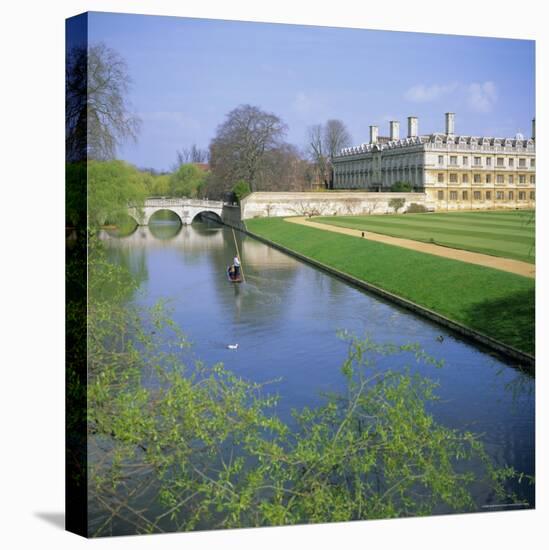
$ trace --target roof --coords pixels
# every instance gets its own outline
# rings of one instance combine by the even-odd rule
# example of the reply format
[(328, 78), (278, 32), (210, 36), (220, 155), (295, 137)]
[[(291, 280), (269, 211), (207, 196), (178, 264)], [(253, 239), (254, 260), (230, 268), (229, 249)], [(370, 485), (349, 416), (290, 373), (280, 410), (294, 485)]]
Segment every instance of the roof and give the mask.
[(461, 145), (485, 145), (511, 147), (533, 148), (535, 141), (532, 139), (520, 139), (518, 135), (514, 138), (480, 137), (476, 136), (448, 135), (444, 133), (433, 133), (431, 134), (404, 138), (390, 141), (390, 138), (379, 138), (377, 143), (364, 143), (358, 146), (346, 148), (342, 149), (336, 157), (340, 157), (349, 156), (366, 153), (377, 150), (383, 150), (399, 148), (430, 143), (444, 145), (450, 144)]

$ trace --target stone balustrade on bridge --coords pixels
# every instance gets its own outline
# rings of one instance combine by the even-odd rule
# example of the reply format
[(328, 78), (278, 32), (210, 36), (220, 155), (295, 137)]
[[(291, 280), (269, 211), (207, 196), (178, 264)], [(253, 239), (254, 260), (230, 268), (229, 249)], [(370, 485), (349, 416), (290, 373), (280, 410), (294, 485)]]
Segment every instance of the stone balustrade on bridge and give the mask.
[(222, 220), (223, 206), (223, 202), (203, 199), (175, 198), (159, 197), (153, 197), (146, 199), (142, 207), (129, 206), (128, 213), (139, 225), (148, 225), (151, 217), (156, 213), (160, 211), (167, 210), (176, 214), (184, 225), (191, 224), (196, 217), (202, 215), (220, 221)]

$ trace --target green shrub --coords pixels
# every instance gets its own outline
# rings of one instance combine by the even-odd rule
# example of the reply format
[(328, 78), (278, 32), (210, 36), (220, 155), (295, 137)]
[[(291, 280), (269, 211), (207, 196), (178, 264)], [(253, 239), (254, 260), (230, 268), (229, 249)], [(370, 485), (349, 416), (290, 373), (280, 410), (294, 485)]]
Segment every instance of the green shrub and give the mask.
[(417, 203), (411, 203), (408, 207), (406, 211), (408, 213), (424, 213), (428, 211), (426, 207), (424, 205)]

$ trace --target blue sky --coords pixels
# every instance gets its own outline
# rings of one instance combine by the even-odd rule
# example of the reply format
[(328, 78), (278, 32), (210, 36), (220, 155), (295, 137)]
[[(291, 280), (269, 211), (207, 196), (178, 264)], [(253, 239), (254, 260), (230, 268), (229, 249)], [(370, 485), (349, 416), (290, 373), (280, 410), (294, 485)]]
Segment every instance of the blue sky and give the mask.
[(278, 115), (288, 126), (287, 141), (301, 148), (306, 148), (307, 127), (337, 117), (347, 125), (355, 144), (368, 141), (369, 124), (379, 124), (381, 135), (388, 135), (388, 120), (401, 120), (401, 136), (405, 136), (407, 115), (419, 116), (419, 133), (444, 131), (444, 112), (456, 112), (456, 132), (468, 135), (513, 136), (519, 131), (529, 136), (531, 120), (535, 115), (535, 45), (534, 41), (335, 28), (102, 13), (90, 13), (88, 27), (89, 43), (103, 42), (125, 57), (133, 82), (129, 100), (143, 122), (138, 142), (125, 144), (118, 152), (118, 156), (138, 166), (168, 169), (175, 161), (175, 151), (193, 144), (206, 148), (226, 114), (238, 105), (248, 103)]

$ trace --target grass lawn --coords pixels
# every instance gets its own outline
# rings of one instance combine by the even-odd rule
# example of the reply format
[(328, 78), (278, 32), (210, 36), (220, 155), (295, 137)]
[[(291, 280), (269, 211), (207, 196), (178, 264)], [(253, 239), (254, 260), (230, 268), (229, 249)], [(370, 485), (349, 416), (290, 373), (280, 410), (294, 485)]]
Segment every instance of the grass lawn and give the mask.
[(281, 217), (246, 220), (247, 229), (254, 233), (318, 261), (419, 304), (507, 344), (529, 353), (534, 353), (534, 336), (535, 280), (502, 271), (426, 254), (402, 248), (285, 222)]
[(483, 211), (481, 212), (459, 212), (391, 215), (318, 217), (313, 221), (360, 230), (367, 230), (387, 235), (434, 243), (456, 248), (535, 263), (534, 239), (535, 235), (535, 211)]

